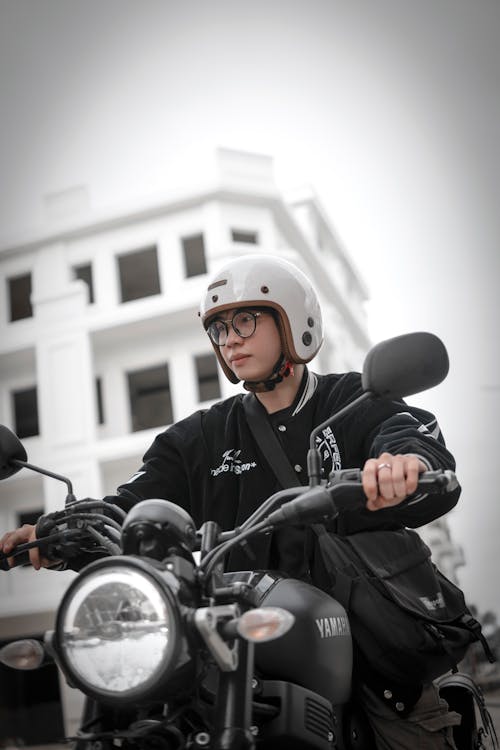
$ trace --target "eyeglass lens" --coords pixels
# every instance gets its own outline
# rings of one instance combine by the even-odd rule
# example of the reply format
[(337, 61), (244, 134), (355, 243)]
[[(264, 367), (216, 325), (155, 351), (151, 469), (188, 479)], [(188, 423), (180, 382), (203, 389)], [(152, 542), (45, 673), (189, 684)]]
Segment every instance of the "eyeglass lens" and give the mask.
[(236, 334), (243, 338), (247, 338), (255, 332), (257, 315), (248, 311), (239, 311), (234, 314), (233, 318), (229, 321), (218, 319), (212, 322), (208, 328), (208, 332), (213, 342), (219, 346), (223, 346), (227, 342), (228, 332), (228, 323), (230, 323)]

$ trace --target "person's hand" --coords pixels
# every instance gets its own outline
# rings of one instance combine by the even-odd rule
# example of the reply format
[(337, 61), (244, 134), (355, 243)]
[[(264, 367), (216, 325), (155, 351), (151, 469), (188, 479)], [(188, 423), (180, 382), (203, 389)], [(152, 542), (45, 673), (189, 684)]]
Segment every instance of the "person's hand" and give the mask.
[(429, 468), (418, 457), (410, 454), (400, 455), (394, 455), (384, 452), (377, 458), (368, 459), (363, 468), (362, 477), (363, 489), (367, 498), (366, 508), (373, 511), (382, 508), (397, 505), (417, 490), (418, 475)]
[[(18, 545), (36, 540), (36, 529), (35, 525), (25, 524), (23, 526), (13, 531), (5, 533), (0, 540), (0, 552), (9, 553)], [(47, 567), (53, 563), (41, 557), (38, 547), (34, 547), (29, 550), (29, 555), (30, 561), (33, 567), (38, 570), (42, 567)], [(8, 560), (9, 567), (15, 566), (15, 558), (11, 557)]]

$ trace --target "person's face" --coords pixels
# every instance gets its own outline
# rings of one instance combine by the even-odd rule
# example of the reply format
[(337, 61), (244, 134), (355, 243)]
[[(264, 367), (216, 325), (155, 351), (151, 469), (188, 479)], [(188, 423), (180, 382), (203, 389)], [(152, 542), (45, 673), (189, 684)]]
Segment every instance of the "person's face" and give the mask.
[[(274, 317), (270, 312), (259, 310), (255, 322), (255, 330), (248, 338), (238, 335), (231, 324), (234, 315), (243, 308), (235, 308), (223, 312), (218, 318), (226, 322), (227, 328), (227, 338), (224, 344), (219, 348), (224, 361), (240, 380), (259, 381), (268, 378), (282, 351), (280, 336)], [(258, 312), (248, 307), (249, 312)]]

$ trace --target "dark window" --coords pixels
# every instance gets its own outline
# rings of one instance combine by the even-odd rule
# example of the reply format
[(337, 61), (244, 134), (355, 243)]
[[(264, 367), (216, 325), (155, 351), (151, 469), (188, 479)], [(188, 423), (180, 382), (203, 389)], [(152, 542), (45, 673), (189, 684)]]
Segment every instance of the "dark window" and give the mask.
[(157, 247), (151, 247), (134, 252), (122, 255), (117, 258), (118, 263), (121, 294), (121, 301), (125, 302), (158, 294), (161, 292), (160, 285), (157, 252)]
[(99, 376), (95, 381), (96, 387), (96, 394), (98, 425), (104, 424), (104, 410), (102, 388), (102, 380)]
[(44, 512), (44, 508), (37, 509), (39, 510), (26, 511), (17, 513), (17, 520), (18, 518), (17, 528), (25, 524), (35, 525), (40, 517)]
[(165, 364), (128, 373), (128, 382), (132, 423), (132, 430), (136, 431), (166, 425), (172, 423), (173, 418), (169, 380), (168, 365)]
[(10, 310), (10, 320), (14, 321), (34, 316), (31, 302), (32, 282), (30, 273), (9, 279), (8, 278)]
[(258, 244), (258, 236), (257, 232), (244, 231), (240, 230), (232, 229), (231, 232), (232, 241), (237, 242), (251, 244)]
[[(0, 664), (0, 747), (42, 745), (59, 742), (64, 733), (62, 710), (60, 695), (58, 671), (56, 665), (49, 663), (39, 670), (27, 671), (17, 671)], [(35, 634), (31, 636), (37, 640), (43, 640), (42, 634)], [(0, 642), (1, 647), (6, 642)]]
[(198, 386), (198, 398), (200, 402), (220, 398), (221, 394), (217, 366), (217, 361), (215, 355), (211, 354), (195, 356), (195, 358)]
[(207, 273), (204, 240), (203, 233), (182, 238), (182, 243), (184, 255), (185, 270), (187, 278)]
[(94, 293), (93, 284), (92, 267), (90, 263), (87, 264), (83, 264), (75, 267), (74, 266), (73, 271), (75, 279), (79, 279), (84, 281), (87, 285), (88, 289), (88, 300), (89, 304), (94, 304)]
[(37, 394), (36, 387), (12, 392), (15, 431), (20, 439), (38, 435), (39, 433)]

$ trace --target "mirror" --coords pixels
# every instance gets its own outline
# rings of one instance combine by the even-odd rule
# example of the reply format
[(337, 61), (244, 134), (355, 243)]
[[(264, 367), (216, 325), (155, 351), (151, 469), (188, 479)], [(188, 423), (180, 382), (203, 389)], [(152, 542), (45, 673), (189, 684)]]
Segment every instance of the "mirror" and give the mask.
[(446, 348), (440, 339), (432, 333), (418, 332), (403, 335), (383, 341), (372, 348), (367, 355), (363, 366), (362, 379), (363, 389), (377, 396), (392, 398), (401, 398), (415, 394), (435, 386), (444, 380), (449, 370), (449, 360)]
[(0, 425), (0, 480), (7, 478), (19, 471), (22, 467), (11, 462), (18, 461), (27, 462), (27, 454), (22, 444), (16, 435), (4, 425)]

